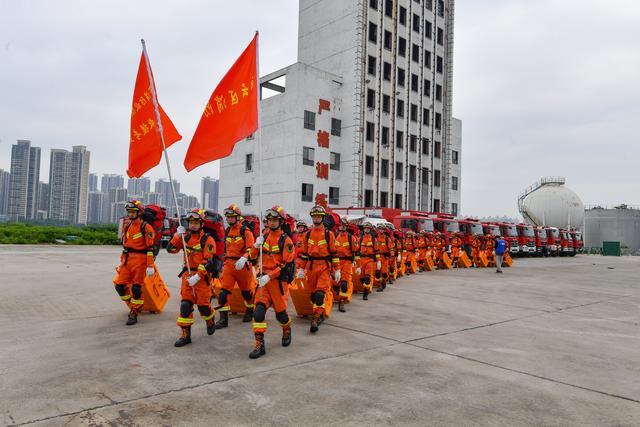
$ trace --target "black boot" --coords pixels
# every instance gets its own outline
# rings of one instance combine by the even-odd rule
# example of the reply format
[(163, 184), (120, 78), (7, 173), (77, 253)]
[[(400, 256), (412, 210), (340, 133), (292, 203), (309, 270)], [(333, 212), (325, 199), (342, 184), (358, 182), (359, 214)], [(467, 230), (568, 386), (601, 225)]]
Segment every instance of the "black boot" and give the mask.
[(255, 346), (253, 351), (249, 354), (249, 358), (254, 359), (256, 359), (266, 354), (266, 352), (264, 342), (264, 333), (260, 332), (255, 332)]
[(253, 315), (254, 311), (253, 308), (247, 308), (243, 317), (242, 322), (245, 323), (251, 322), (253, 319)]
[(321, 319), (321, 316), (317, 314), (314, 314), (314, 316), (312, 320), (311, 319), (310, 331), (311, 333), (315, 333), (319, 330), (319, 326), (321, 322), (320, 317)]
[(369, 289), (368, 291), (368, 289), (364, 289), (363, 294), (363, 300), (368, 300)]
[(345, 306), (345, 302), (343, 301), (339, 301), (338, 306), (338, 310), (341, 312), (346, 312)]
[(383, 282), (380, 287), (375, 291), (379, 292), (383, 292), (386, 287), (386, 282)]
[(291, 325), (286, 325), (288, 326), (282, 326), (283, 335), (282, 336), (282, 346), (284, 347), (288, 347), (291, 343), (292, 338), (291, 337)]
[(128, 319), (126, 323), (127, 326), (135, 325), (137, 322), (137, 310), (133, 309), (132, 308), (128, 316)]
[(206, 321), (206, 330), (208, 335), (212, 335), (214, 334), (216, 329), (218, 329), (217, 326), (217, 324), (215, 322), (215, 318), (213, 318)]
[(177, 347), (182, 347), (186, 345), (191, 343), (191, 337), (190, 339), (191, 332), (191, 328), (192, 327), (188, 326), (186, 327), (182, 327), (182, 334), (180, 338), (175, 342), (174, 346)]
[(215, 329), (220, 329), (228, 327), (228, 311), (221, 311), (220, 314), (220, 319), (219, 321), (215, 323)]

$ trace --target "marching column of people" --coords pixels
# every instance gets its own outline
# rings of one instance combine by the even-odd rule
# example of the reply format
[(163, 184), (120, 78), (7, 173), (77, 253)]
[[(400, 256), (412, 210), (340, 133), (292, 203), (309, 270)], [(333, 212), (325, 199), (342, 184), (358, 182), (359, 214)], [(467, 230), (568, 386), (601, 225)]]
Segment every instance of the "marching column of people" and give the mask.
[[(364, 219), (359, 237), (354, 232), (348, 217), (341, 217), (338, 225), (326, 227), (327, 211), (323, 206), (314, 206), (309, 213), (312, 223), (310, 227), (302, 220), (289, 224), (285, 210), (277, 205), (265, 211), (262, 235), (246, 221), (238, 205), (232, 204), (223, 211), (227, 224), (223, 239), (210, 233), (204, 226), (207, 217), (204, 210), (193, 209), (184, 217), (187, 227), (179, 226), (167, 245), (170, 254), (184, 253), (183, 268), (178, 276), (181, 280), (179, 313), (177, 321), (181, 334), (174, 346), (182, 347), (192, 342), (193, 313), (196, 306), (205, 323), (207, 335), (213, 335), (216, 330), (228, 327), (232, 298), (242, 298), (245, 309), (242, 322), (252, 322), (255, 343), (248, 357), (256, 359), (266, 354), (265, 335), (267, 329), (266, 312), (272, 307), (282, 330), (281, 345), (286, 348), (292, 341), (292, 319), (288, 312), (289, 287), (295, 281), (303, 284), (311, 309), (310, 333), (315, 334), (329, 312), (330, 306), (335, 300), (339, 312), (346, 312), (345, 305), (350, 301), (356, 279), (362, 287), (363, 300), (368, 300), (374, 286), (381, 292), (401, 276), (435, 268), (496, 266), (496, 271), (501, 273), (507, 246), (501, 236), (473, 236), (467, 248), (462, 233), (446, 235), (439, 231), (431, 232), (397, 231), (389, 224), (373, 225), (372, 221)], [(156, 245), (156, 231), (143, 217), (144, 206), (134, 199), (125, 205), (127, 216), (122, 232), (122, 252), (114, 280), (115, 290), (130, 309), (126, 325), (135, 325), (145, 304), (144, 293), (145, 280), (159, 273), (155, 263)], [(217, 290), (218, 306), (214, 308), (211, 303)], [(220, 318), (214, 321), (217, 310)]]

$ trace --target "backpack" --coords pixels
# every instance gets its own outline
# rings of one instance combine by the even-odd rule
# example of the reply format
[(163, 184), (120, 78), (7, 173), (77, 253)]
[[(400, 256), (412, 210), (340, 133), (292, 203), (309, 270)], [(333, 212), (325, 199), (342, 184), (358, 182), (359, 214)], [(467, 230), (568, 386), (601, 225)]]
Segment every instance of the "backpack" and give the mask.
[(340, 223), (340, 219), (339, 215), (333, 212), (327, 212), (327, 213), (323, 218), (323, 225), (324, 225), (326, 229), (335, 233)]
[(143, 221), (142, 230), (145, 230), (145, 224), (149, 224), (154, 231), (154, 243), (152, 249), (155, 257), (157, 255), (161, 246), (162, 233), (164, 226), (164, 221), (166, 217), (166, 208), (156, 205), (146, 205), (141, 213), (141, 217)]
[[(280, 274), (278, 277), (279, 280), (286, 283), (292, 283), (295, 277), (295, 256), (294, 260), (290, 262), (286, 262), (284, 266), (281, 269)], [(289, 233), (283, 232), (278, 241), (278, 251), (274, 253), (282, 253), (286, 239), (288, 236), (293, 242), (293, 238)], [(266, 241), (270, 232), (268, 230), (264, 235), (264, 240)]]
[(254, 236), (254, 238), (257, 238), (260, 232), (260, 221), (258, 217), (252, 215), (244, 218), (242, 224), (243, 229), (241, 232), (241, 236), (244, 236), (245, 229), (248, 229)]
[(203, 228), (206, 235), (210, 235), (214, 240), (216, 244), (216, 254), (220, 254), (224, 253), (225, 247), (224, 238), (225, 240), (225, 233), (222, 216), (216, 212), (208, 209), (203, 212), (204, 219), (203, 224)]

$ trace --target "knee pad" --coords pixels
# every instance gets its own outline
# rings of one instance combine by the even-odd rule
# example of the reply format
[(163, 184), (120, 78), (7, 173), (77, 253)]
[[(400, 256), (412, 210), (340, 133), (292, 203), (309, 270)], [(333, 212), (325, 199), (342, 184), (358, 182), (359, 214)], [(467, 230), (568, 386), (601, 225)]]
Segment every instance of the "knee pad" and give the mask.
[(312, 300), (316, 306), (317, 305), (320, 306), (324, 304), (325, 293), (321, 291), (317, 291), (312, 294)]
[(210, 306), (198, 306), (198, 310), (201, 316), (205, 317), (211, 315), (211, 313), (212, 311)]
[(266, 313), (266, 306), (262, 303), (258, 303), (255, 308), (254, 311), (254, 320), (256, 323), (260, 323), (264, 322)]
[(218, 297), (218, 302), (220, 306), (225, 306), (227, 303), (227, 297), (232, 293), (225, 289), (222, 289)]
[(362, 276), (361, 278), (361, 282), (367, 285), (370, 283), (370, 276), (366, 275), (368, 276)]
[(125, 296), (126, 294), (126, 285), (122, 284), (116, 284), (115, 287), (117, 293), (121, 296)]
[(189, 301), (182, 301), (180, 305), (180, 311), (181, 317), (188, 317), (192, 314), (193, 310), (193, 305), (194, 304)]
[(142, 295), (142, 286), (139, 284), (133, 284), (132, 287), (132, 294), (134, 299), (140, 299)]
[(241, 291), (242, 296), (244, 300), (248, 302), (252, 301), (253, 297), (253, 295), (251, 291), (247, 290), (248, 291)]
[(276, 312), (276, 319), (277, 319), (279, 323), (283, 325), (288, 323), (289, 321), (289, 316), (287, 312), (286, 311)]
[(348, 290), (348, 283), (345, 281), (340, 281), (340, 288), (341, 292), (347, 292)]

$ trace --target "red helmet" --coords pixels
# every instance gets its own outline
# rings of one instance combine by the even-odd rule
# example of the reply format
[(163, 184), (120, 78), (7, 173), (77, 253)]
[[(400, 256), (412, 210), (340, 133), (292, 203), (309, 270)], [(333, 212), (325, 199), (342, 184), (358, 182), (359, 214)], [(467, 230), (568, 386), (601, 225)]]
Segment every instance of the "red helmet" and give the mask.
[(235, 204), (231, 204), (229, 207), (224, 210), (224, 215), (225, 217), (232, 216), (242, 216), (242, 214), (240, 208)]
[(282, 207), (278, 205), (274, 205), (274, 206), (266, 211), (265, 218), (269, 219), (270, 218), (278, 218), (285, 222), (286, 218), (286, 213)]
[(324, 216), (327, 214), (326, 210), (323, 206), (319, 205), (315, 205), (310, 211), (310, 216)]
[(135, 199), (134, 199), (125, 204), (125, 210), (128, 211), (137, 211), (141, 212), (144, 208), (144, 207), (141, 202)]
[(204, 211), (196, 208), (191, 211), (190, 211), (185, 215), (185, 219), (187, 222), (195, 220), (200, 220), (198, 221), (204, 222)]

